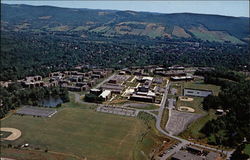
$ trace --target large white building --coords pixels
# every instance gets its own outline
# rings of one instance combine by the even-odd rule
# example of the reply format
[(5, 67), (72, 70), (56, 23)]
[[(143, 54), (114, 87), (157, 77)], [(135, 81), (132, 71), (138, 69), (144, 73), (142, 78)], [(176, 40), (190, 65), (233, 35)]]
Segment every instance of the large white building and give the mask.
[(111, 91), (109, 90), (105, 90), (98, 96), (104, 99), (105, 101), (111, 97)]

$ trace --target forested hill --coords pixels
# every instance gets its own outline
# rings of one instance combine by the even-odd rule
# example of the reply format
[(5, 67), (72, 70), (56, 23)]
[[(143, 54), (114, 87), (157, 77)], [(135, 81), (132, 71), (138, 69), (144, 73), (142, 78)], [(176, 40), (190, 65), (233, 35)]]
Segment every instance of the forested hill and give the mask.
[(221, 42), (242, 43), (246, 42), (250, 39), (249, 26), (249, 18), (239, 17), (231, 17), (214, 15), (194, 14), (189, 13), (169, 14), (164, 14), (143, 12), (125, 11), (103, 10), (77, 9), (61, 8), (57, 7), (45, 6), (13, 5), (1, 4), (1, 31), (18, 31), (41, 33), (45, 32), (74, 34), (74, 36), (78, 36), (83, 38), (92, 35), (89, 33), (99, 34), (108, 37), (117, 37), (126, 35), (140, 37), (144, 36), (149, 37), (152, 39), (160, 38), (169, 39), (180, 39), (185, 40), (196, 39), (200, 40)]

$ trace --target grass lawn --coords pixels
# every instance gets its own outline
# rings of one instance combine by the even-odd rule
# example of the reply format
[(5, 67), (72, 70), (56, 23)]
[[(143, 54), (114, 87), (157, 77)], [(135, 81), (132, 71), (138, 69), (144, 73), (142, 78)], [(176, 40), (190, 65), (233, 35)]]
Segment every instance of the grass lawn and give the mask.
[(193, 99), (194, 100), (189, 102), (187, 101), (181, 101), (178, 99), (177, 103), (177, 107), (184, 106), (190, 107), (194, 109), (195, 109), (195, 113), (206, 113), (202, 108), (202, 106), (203, 98), (197, 97), (192, 97)]
[(250, 157), (250, 144), (246, 144), (245, 147), (244, 151), (243, 149), (244, 153), (245, 153), (249, 155)]
[[(1, 148), (2, 150), (1, 156), (16, 158), (30, 159), (38, 157), (43, 157), (43, 159), (54, 159), (58, 160), (65, 159), (69, 160), (73, 159), (77, 159), (85, 157), (89, 160), (95, 159), (102, 160), (113, 160), (117, 159), (122, 160), (124, 159), (129, 160), (134, 159), (139, 160), (150, 159), (149, 155), (155, 147), (160, 146), (164, 140), (168, 139), (157, 131), (155, 127), (155, 119), (146, 122), (141, 119), (97, 112), (92, 107), (72, 102), (63, 105), (57, 114), (50, 118), (41, 118), (29, 116), (23, 116), (13, 115), (5, 119), (1, 120), (1, 127), (12, 127), (21, 130), (22, 136), (14, 142), (4, 141), (2, 145), (12, 144), (12, 146), (17, 146), (29, 142), (31, 150), (19, 150), (11, 148)], [(48, 148), (48, 153), (43, 152)], [(39, 148), (39, 150), (34, 150), (35, 148)]]
[(169, 116), (169, 110), (168, 109), (164, 109), (162, 117), (162, 118), (160, 126), (161, 124), (161, 128), (165, 129), (165, 127), (167, 123)]
[(208, 90), (212, 90), (214, 95), (218, 95), (218, 94), (220, 90), (220, 86), (218, 86), (210, 84), (206, 84), (202, 81), (196, 81), (194, 82), (187, 82), (183, 84), (183, 87), (186, 88), (199, 89)]
[(188, 139), (188, 138), (203, 139), (204, 137), (204, 136), (200, 131), (202, 128), (208, 121), (216, 118), (215, 112), (211, 110), (210, 110), (207, 115), (204, 116), (194, 122), (190, 125), (189, 126), (185, 131), (180, 134), (181, 137)]
[[(158, 105), (150, 104), (149, 105), (142, 107), (129, 106), (130, 108), (141, 109), (148, 110), (159, 109), (159, 106)], [(135, 101), (134, 103), (136, 103)]]
[(51, 153), (37, 150), (28, 150), (24, 149), (20, 150), (12, 148), (1, 147), (1, 156), (8, 158), (11, 157), (19, 160), (27, 160), (25, 159), (34, 160), (77, 160), (77, 158), (71, 156), (63, 155), (55, 153)]
[[(213, 85), (209, 84), (205, 84), (204, 81), (198, 80), (200, 81), (193, 81), (187, 82), (181, 81), (183, 82), (177, 82), (173, 83), (172, 87), (177, 89), (177, 95), (179, 96), (183, 95), (182, 93), (184, 88), (200, 89), (205, 90), (212, 90), (214, 95), (218, 95), (218, 94), (220, 91), (220, 86)], [(193, 101), (188, 102), (186, 101), (182, 101), (178, 100), (177, 102), (177, 106), (185, 106), (189, 107), (194, 108), (196, 113), (207, 113), (202, 109), (202, 105), (203, 99), (202, 97), (189, 97), (194, 99), (193, 100)]]
[[(134, 154), (134, 160), (146, 160), (155, 159), (151, 157), (157, 153), (153, 152), (152, 153), (153, 149), (159, 148), (163, 145), (163, 141), (166, 141), (171, 144), (175, 142), (176, 141), (172, 139), (164, 136), (156, 129), (155, 124), (155, 119), (150, 115), (146, 113), (142, 112), (143, 113), (139, 113), (139, 117), (142, 117), (143, 120), (145, 125), (147, 126), (147, 130), (145, 130), (141, 133), (141, 137), (138, 139), (136, 148)], [(151, 156), (148, 156), (148, 153), (151, 153)]]
[(5, 138), (9, 136), (10, 134), (11, 136), (11, 132), (1, 131), (0, 132), (0, 138)]
[[(38, 147), (44, 150), (44, 149), (48, 148), (49, 151), (53, 151), (73, 154), (82, 157), (86, 157), (91, 160), (92, 159), (106, 160), (109, 159), (133, 159), (134, 150), (141, 133), (145, 130), (145, 126), (143, 125), (142, 121), (136, 118), (125, 117), (97, 112), (93, 110), (74, 106), (66, 106), (68, 107), (63, 107), (57, 114), (50, 118), (35, 118), (31, 116), (20, 116), (14, 115), (1, 121), (1, 127), (11, 127), (19, 129), (22, 131), (22, 137), (11, 143), (14, 145), (29, 143), (31, 147)], [(11, 142), (4, 142), (8, 144)]]

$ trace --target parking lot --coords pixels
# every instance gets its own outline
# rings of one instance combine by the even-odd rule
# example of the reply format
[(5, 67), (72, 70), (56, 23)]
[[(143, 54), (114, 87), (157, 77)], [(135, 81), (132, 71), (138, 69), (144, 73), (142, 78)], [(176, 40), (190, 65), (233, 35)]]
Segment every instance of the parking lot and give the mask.
[(174, 135), (178, 135), (180, 133), (185, 130), (188, 125), (189, 124), (195, 120), (201, 117), (203, 115), (199, 114), (189, 113), (181, 112), (174, 110), (172, 110), (171, 113), (171, 115), (168, 123), (166, 127), (166, 130), (170, 133)]
[(130, 116), (134, 117), (137, 116), (138, 112), (136, 110), (119, 107), (107, 106), (101, 106), (97, 108), (97, 111), (107, 113), (115, 114), (119, 115)]
[(39, 116), (40, 117), (52, 117), (57, 111), (54, 109), (46, 108), (42, 108), (30, 106), (25, 106), (21, 108), (16, 111), (16, 114), (23, 115)]

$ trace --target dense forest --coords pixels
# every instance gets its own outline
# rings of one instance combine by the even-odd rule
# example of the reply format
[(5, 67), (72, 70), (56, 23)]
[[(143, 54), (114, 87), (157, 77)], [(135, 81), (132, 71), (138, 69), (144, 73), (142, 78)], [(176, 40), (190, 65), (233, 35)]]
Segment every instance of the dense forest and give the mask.
[(63, 88), (55, 87), (49, 87), (31, 88), (33, 89), (27, 88), (23, 88), (20, 84), (16, 83), (13, 83), (7, 88), (0, 87), (0, 97), (1, 101), (0, 114), (0, 118), (2, 118), (9, 112), (7, 111), (13, 110), (17, 108), (21, 105), (38, 105), (39, 101), (40, 101), (51, 96), (54, 97), (60, 97), (64, 103), (69, 101), (69, 97), (67, 89)]
[(45, 35), (41, 34), (10, 32), (2, 32), (1, 37), (1, 67), (0, 80), (13, 80), (20, 79), (28, 75), (39, 75), (46, 76), (50, 71), (65, 70), (72, 68), (77, 65), (88, 65), (94, 67), (108, 67), (119, 68), (135, 66), (141, 66), (155, 64), (167, 66), (178, 64), (188, 66), (211, 66), (216, 67), (221, 66), (232, 69), (239, 70), (249, 70), (250, 56), (247, 45), (238, 45), (215, 43), (200, 41), (191, 38), (188, 43), (181, 40), (173, 40), (159, 39), (152, 41), (146, 37), (141, 37), (137, 40), (135, 36), (132, 42), (131, 40), (130, 42), (131, 36), (125, 36), (121, 39), (112, 38), (108, 39), (97, 34), (93, 35), (87, 39), (78, 38), (73, 36), (51, 35), (47, 33)]
[(80, 9), (74, 9), (45, 6), (15, 5), (1, 4), (1, 66), (0, 80), (13, 80), (20, 79), (28, 75), (40, 75), (45, 76), (52, 71), (71, 69), (77, 65), (87, 65), (91, 67), (105, 67), (120, 68), (134, 66), (142, 66), (154, 64), (168, 66), (177, 64), (189, 66), (207, 66), (218, 67), (222, 66), (230, 69), (239, 70), (250, 70), (249, 37), (249, 18), (243, 17), (231, 17), (215, 15), (209, 15), (185, 13), (175, 14), (165, 14), (129, 11), (100, 10)]
[(246, 80), (244, 76), (239, 74), (240, 73), (225, 71), (218, 71), (205, 73), (205, 82), (211, 84), (222, 85), (222, 90), (218, 96), (209, 96), (204, 99), (203, 106), (205, 110), (214, 109), (222, 109), (226, 112), (217, 118), (209, 121), (204, 127), (201, 131), (209, 138), (209, 143), (219, 145), (223, 145), (227, 146), (234, 147), (243, 142), (245, 138), (248, 142), (250, 139), (249, 131), (250, 129), (250, 125), (249, 121), (250, 113), (250, 80)]

